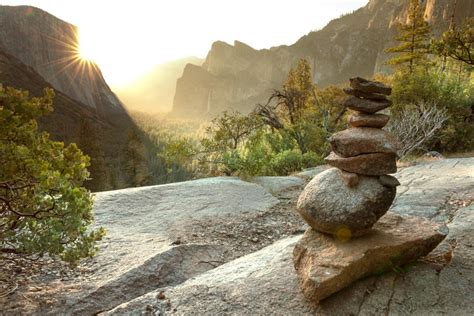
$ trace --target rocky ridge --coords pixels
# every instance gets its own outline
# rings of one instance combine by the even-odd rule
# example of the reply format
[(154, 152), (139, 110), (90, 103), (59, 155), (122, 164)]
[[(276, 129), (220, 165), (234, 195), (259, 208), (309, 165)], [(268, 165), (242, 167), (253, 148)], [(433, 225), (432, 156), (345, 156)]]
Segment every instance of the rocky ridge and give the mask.
[[(330, 156), (325, 160), (328, 164), (336, 167), (323, 172), (312, 179), (299, 197), (297, 207), (298, 211), (303, 218), (314, 230), (341, 238), (349, 238), (364, 235), (368, 233), (373, 225), (386, 213), (395, 197), (397, 182), (395, 178), (391, 181), (380, 181), (379, 175), (388, 180), (392, 177), (385, 174), (396, 172), (396, 153), (399, 142), (393, 135), (381, 129), (368, 126), (362, 120), (357, 127), (352, 127), (332, 135), (329, 139), (332, 150)], [(345, 91), (350, 95), (345, 102), (345, 107), (355, 111), (355, 115), (365, 114), (366, 121), (370, 123), (375, 113), (389, 106), (391, 102), (382, 96), (391, 94), (392, 89), (379, 82), (369, 81), (358, 77), (350, 79), (351, 89)], [(361, 108), (360, 103), (366, 104)], [(351, 122), (351, 116), (347, 121)]]
[[(131, 151), (130, 147), (139, 149), (142, 160), (146, 160), (148, 151), (145, 146), (147, 139), (135, 125), (120, 101), (110, 89), (102, 76), (98, 66), (90, 62), (85, 62), (78, 59), (78, 43), (76, 27), (57, 18), (39, 9), (28, 6), (0, 6), (0, 84), (29, 91), (31, 96), (41, 96), (45, 87), (54, 88), (56, 95), (53, 104), (53, 112), (49, 115), (40, 118), (40, 129), (48, 132), (54, 140), (77, 144), (81, 150), (91, 157), (91, 181), (86, 181), (85, 186), (94, 191), (127, 187), (136, 185), (135, 171), (130, 169), (126, 153)], [(147, 161), (142, 161), (143, 169), (152, 169)], [(157, 177), (160, 172), (154, 165), (153, 176)]]
[[(19, 288), (8, 296), (0, 298), (3, 311), (8, 313), (65, 314), (91, 314), (99, 312), (114, 314), (263, 314), (365, 314), (448, 313), (473, 314), (474, 302), (470, 294), (474, 290), (472, 258), (473, 226), (474, 158), (441, 160), (400, 169), (395, 176), (400, 180), (399, 192), (390, 211), (402, 215), (411, 215), (430, 219), (440, 224), (447, 224), (450, 231), (444, 242), (430, 255), (408, 267), (400, 267), (391, 272), (363, 279), (314, 306), (308, 303), (301, 292), (292, 262), (293, 249), (307, 227), (295, 211), (296, 199), (304, 187), (295, 179), (281, 181), (272, 177), (260, 178), (257, 185), (230, 178), (216, 178), (166, 185), (106, 192), (98, 194), (95, 208), (97, 223), (109, 229), (109, 237), (102, 242), (97, 258), (86, 261), (75, 271), (57, 267), (49, 274), (51, 263), (44, 263), (41, 271), (28, 282), (17, 279)], [(321, 167), (296, 175), (303, 179), (321, 172)], [(13, 273), (16, 279), (23, 274)]]
[(85, 105), (95, 108), (101, 114), (112, 114), (116, 112), (124, 112), (123, 105), (111, 90), (105, 81), (98, 66), (92, 62), (81, 61), (79, 57), (79, 43), (77, 27), (61, 20), (54, 16), (40, 9), (29, 6), (0, 6), (0, 47), (7, 53), (17, 58), (26, 65), (31, 67), (56, 89)]
[[(232, 45), (218, 41), (213, 44), (202, 66), (187, 65), (177, 82), (173, 108), (173, 115), (193, 118), (200, 117), (212, 117), (225, 110), (233, 109), (242, 112), (250, 112), (256, 104), (265, 102), (274, 89), (279, 89), (286, 78), (289, 71), (301, 58), (306, 58), (312, 67), (314, 82), (322, 87), (332, 84), (340, 84), (350, 77), (358, 75), (369, 78), (376, 73), (389, 71), (384, 63), (388, 57), (383, 50), (394, 45), (393, 37), (397, 30), (397, 23), (407, 21), (408, 0), (370, 0), (366, 6), (332, 21), (321, 30), (312, 32), (302, 37), (293, 45), (282, 45), (268, 49), (256, 50), (242, 42), (236, 41)], [(454, 8), (454, 0), (429, 0), (423, 2), (426, 18), (433, 27), (434, 33), (438, 34), (447, 29), (447, 24)], [(459, 24), (463, 19), (474, 15), (474, 3), (470, 0), (456, 0), (455, 22)]]

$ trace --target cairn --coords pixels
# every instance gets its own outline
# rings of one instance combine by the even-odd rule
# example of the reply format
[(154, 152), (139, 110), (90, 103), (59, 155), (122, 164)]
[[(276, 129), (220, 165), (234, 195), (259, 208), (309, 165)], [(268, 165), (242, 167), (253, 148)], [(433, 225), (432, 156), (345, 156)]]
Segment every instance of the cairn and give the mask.
[(390, 106), (392, 102), (385, 97), (391, 93), (391, 88), (380, 83), (369, 81), (358, 77), (350, 79), (351, 88), (345, 89), (345, 93), (349, 96), (343, 105), (354, 112), (348, 118), (349, 128), (333, 135), (330, 139), (332, 151), (325, 160), (330, 165), (337, 168), (328, 170), (323, 177), (319, 177), (310, 183), (300, 197), (298, 204), (298, 211), (313, 229), (321, 232), (333, 234), (339, 238), (346, 239), (367, 233), (380, 217), (384, 215), (390, 207), (396, 195), (396, 187), (399, 183), (396, 178), (388, 175), (397, 171), (396, 162), (397, 156), (396, 152), (399, 144), (395, 136), (381, 129), (387, 124), (389, 119), (388, 115), (375, 113)]
[(382, 129), (387, 123), (389, 116), (376, 113), (392, 105), (387, 98), (392, 89), (381, 83), (370, 81), (358, 77), (350, 79), (350, 87), (344, 91), (349, 95), (344, 105), (352, 111), (348, 119), (349, 128), (333, 135), (330, 139), (332, 151), (326, 159), (327, 163), (333, 167), (315, 176), (305, 188), (298, 199), (297, 210), (310, 227), (295, 246), (293, 254), (294, 265), (299, 278), (302, 291), (309, 300), (316, 303), (363, 277), (392, 269), (396, 266), (405, 264), (431, 252), (445, 237), (446, 233), (436, 224), (420, 218), (401, 216), (388, 211), (395, 197), (398, 180), (389, 174), (396, 172), (397, 149), (400, 144), (395, 137)]

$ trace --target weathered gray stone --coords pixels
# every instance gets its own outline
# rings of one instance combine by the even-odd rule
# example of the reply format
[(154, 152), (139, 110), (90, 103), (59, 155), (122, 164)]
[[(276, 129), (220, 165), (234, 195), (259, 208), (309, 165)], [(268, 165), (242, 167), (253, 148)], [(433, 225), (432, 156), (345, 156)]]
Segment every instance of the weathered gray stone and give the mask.
[(385, 126), (388, 122), (389, 120), (389, 116), (384, 114), (374, 114), (354, 113), (356, 114), (351, 114), (348, 119), (348, 122), (351, 126), (356, 127), (368, 127), (381, 128)]
[(356, 128), (352, 128), (341, 131), (332, 135), (329, 140), (332, 148), (335, 153), (343, 157), (353, 157), (361, 154), (376, 153), (396, 153), (400, 145), (395, 136), (390, 133), (377, 128), (361, 127)]
[(221, 262), (225, 249), (216, 245), (209, 245), (187, 244), (168, 247), (164, 251), (149, 259), (142, 264), (126, 272), (115, 279), (110, 280), (101, 286), (84, 296), (70, 304), (69, 308), (65, 312), (66, 314), (83, 315), (90, 315), (95, 314), (99, 311), (117, 306), (123, 302), (130, 300), (154, 290), (160, 287), (177, 285), (190, 278), (212, 269), (215, 267), (215, 263)]
[(186, 236), (195, 225), (209, 225), (210, 219), (217, 220), (237, 219), (252, 214), (261, 214), (276, 205), (279, 201), (259, 185), (247, 182), (231, 177), (218, 177), (171, 184), (127, 189), (96, 193), (94, 208), (96, 222), (94, 226), (104, 226), (107, 230), (107, 235), (99, 244), (98, 255), (89, 261), (88, 267), (97, 273), (81, 287), (81, 292), (75, 295), (69, 295), (67, 306), (60, 306), (53, 313), (61, 314), (67, 308), (79, 311), (83, 314), (93, 314), (99, 311), (112, 308), (121, 302), (130, 300), (155, 288), (179, 283), (192, 276), (216, 266), (221, 260), (222, 253), (229, 250), (217, 245), (182, 245), (171, 247), (176, 241), (177, 236)]
[[(314, 315), (314, 307), (307, 303), (298, 288), (298, 282), (291, 259), (291, 254), (295, 244), (302, 235), (284, 239), (259, 251), (240, 258), (216, 268), (173, 288), (159, 289), (128, 303), (122, 305), (103, 315), (121, 315), (139, 314), (148, 310), (157, 314), (164, 313), (186, 315), (286, 315)], [(164, 299), (160, 300), (157, 296), (161, 294)]]
[(299, 277), (301, 289), (306, 297), (311, 301), (315, 303), (348, 286), (357, 280), (370, 275), (376, 275), (408, 263), (428, 254), (445, 238), (447, 229), (444, 233), (438, 224), (414, 217), (404, 217), (391, 213), (386, 213), (374, 226), (373, 230), (370, 234), (348, 241), (342, 240), (317, 232), (310, 228), (305, 233), (302, 238), (296, 245), (294, 251), (294, 260), (295, 268)]
[(392, 90), (391, 88), (387, 86), (380, 82), (372, 81), (367, 80), (360, 77), (356, 77), (354, 78), (350, 78), (350, 85), (353, 89), (358, 90), (362, 92), (369, 93), (377, 93), (386, 95), (390, 95)]
[(258, 177), (253, 177), (250, 181), (259, 185), (263, 187), (273, 194), (278, 194), (284, 191), (297, 188), (305, 184), (305, 182), (302, 178), (294, 176), (260, 176)]
[[(296, 272), (292, 265), (292, 252), (295, 244), (302, 236), (287, 238), (273, 245), (207, 272), (173, 288), (159, 289), (120, 306), (113, 310), (112, 314), (121, 315), (137, 315), (141, 313), (188, 314), (237, 315), (241, 314), (252, 315), (397, 315), (474, 315), (474, 261), (472, 247), (474, 243), (474, 211), (471, 206), (458, 211), (449, 227), (449, 234), (439, 247), (453, 248), (451, 261), (440, 264), (430, 263), (424, 259), (413, 264), (381, 275), (364, 278), (323, 300), (314, 310), (304, 297), (299, 286)], [(403, 189), (398, 193), (396, 211), (407, 214), (411, 207), (419, 216), (432, 217), (442, 211), (447, 199), (460, 190), (474, 190), (474, 157), (463, 159), (449, 159), (403, 168), (396, 175), (400, 180)], [(156, 298), (162, 292), (161, 299)]]
[(344, 102), (343, 106), (353, 110), (368, 114), (372, 114), (389, 107), (393, 104), (390, 100), (380, 100), (378, 101), (358, 98), (354, 96), (349, 96)]
[(380, 177), (379, 175), (379, 180), (382, 185), (390, 187), (396, 187), (400, 185), (400, 183), (395, 177), (388, 175), (381, 175)]
[(309, 225), (316, 230), (327, 233), (336, 235), (353, 236), (358, 236), (369, 232), (373, 224), (382, 216), (386, 213), (395, 197), (396, 192), (395, 188), (389, 188), (380, 184), (377, 177), (359, 176), (359, 184), (355, 188), (350, 188), (345, 185), (339, 170), (335, 168), (331, 168), (315, 177), (305, 188), (298, 200), (297, 206), (297, 210)]
[(454, 191), (461, 189), (474, 191), (474, 158), (465, 158), (463, 159), (447, 159), (434, 161), (400, 169), (395, 176), (401, 184), (397, 189), (398, 194), (391, 208), (395, 212), (402, 214), (418, 216), (443, 221), (450, 217), (445, 212), (446, 208), (442, 206), (452, 196)]
[(386, 95), (381, 94), (377, 93), (368, 93), (350, 88), (344, 88), (343, 91), (347, 94), (361, 98), (373, 100), (387, 100), (387, 99)]
[(396, 155), (394, 154), (381, 153), (367, 154), (362, 154), (357, 156), (345, 158), (339, 156), (332, 151), (329, 156), (325, 158), (326, 163), (332, 166), (343, 170), (349, 172), (358, 174), (374, 176), (379, 175), (383, 175), (397, 172), (396, 159)]

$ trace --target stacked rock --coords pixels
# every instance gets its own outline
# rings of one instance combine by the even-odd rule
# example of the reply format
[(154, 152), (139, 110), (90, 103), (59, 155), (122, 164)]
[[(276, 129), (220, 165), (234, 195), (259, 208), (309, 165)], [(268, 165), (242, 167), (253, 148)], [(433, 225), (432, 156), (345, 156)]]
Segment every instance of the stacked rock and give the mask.
[(387, 124), (389, 119), (387, 115), (375, 113), (390, 106), (392, 102), (385, 97), (391, 94), (391, 88), (379, 82), (369, 81), (358, 77), (350, 79), (350, 88), (344, 90), (349, 96), (343, 105), (353, 111), (348, 120), (350, 128), (335, 134), (330, 138), (332, 153), (325, 159), (328, 164), (334, 167), (316, 176), (308, 185), (299, 198), (297, 207), (300, 214), (313, 229), (345, 239), (366, 234), (381, 216), (385, 214), (391, 205), (396, 195), (396, 187), (399, 183), (396, 178), (388, 175), (396, 172), (396, 152), (399, 146), (398, 140), (391, 134), (381, 129)]

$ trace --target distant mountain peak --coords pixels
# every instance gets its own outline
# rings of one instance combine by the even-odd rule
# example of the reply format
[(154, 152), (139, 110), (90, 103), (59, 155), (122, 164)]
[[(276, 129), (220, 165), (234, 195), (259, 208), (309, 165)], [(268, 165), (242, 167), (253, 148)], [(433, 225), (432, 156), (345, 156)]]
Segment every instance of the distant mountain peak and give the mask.
[[(176, 115), (189, 117), (216, 115), (224, 109), (233, 109), (245, 112), (252, 110), (256, 103), (262, 102), (267, 99), (272, 90), (280, 88), (290, 70), (300, 58), (306, 58), (312, 67), (314, 81), (321, 86), (341, 83), (354, 76), (370, 77), (379, 72), (388, 72), (389, 68), (384, 63), (388, 57), (384, 52), (385, 48), (394, 45), (393, 37), (397, 31), (398, 23), (407, 23), (408, 0), (370, 0), (366, 6), (331, 21), (321, 30), (308, 33), (291, 45), (283, 45), (266, 49), (256, 50), (246, 44), (237, 41), (232, 45), (219, 41), (214, 42), (200, 71), (195, 68), (191, 75), (185, 71), (177, 83), (173, 111)], [(439, 34), (447, 28), (449, 18), (453, 12), (455, 0), (423, 0), (425, 16), (432, 25), (435, 34)], [(474, 0), (456, 0), (455, 21), (459, 24), (464, 17), (474, 16)]]

